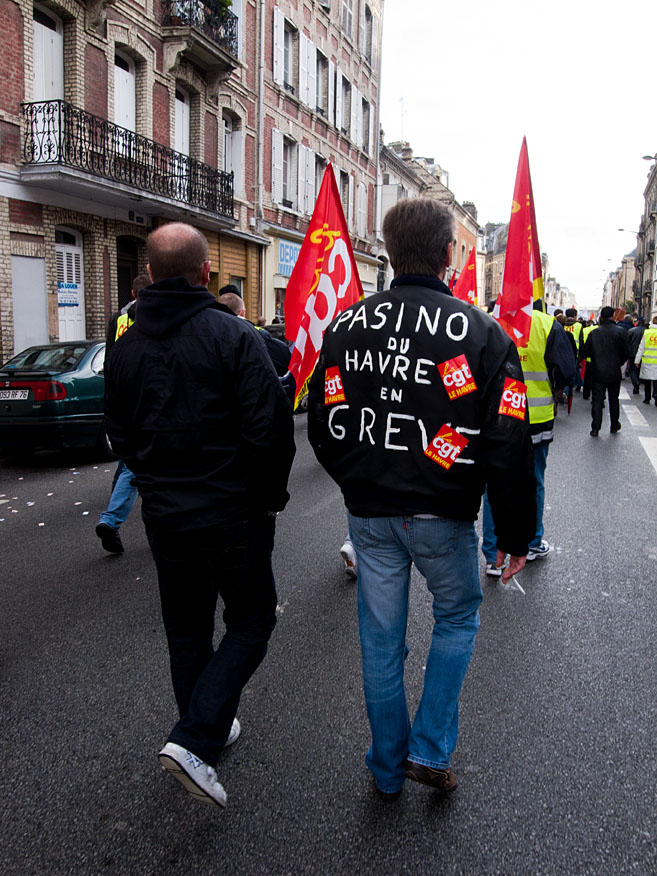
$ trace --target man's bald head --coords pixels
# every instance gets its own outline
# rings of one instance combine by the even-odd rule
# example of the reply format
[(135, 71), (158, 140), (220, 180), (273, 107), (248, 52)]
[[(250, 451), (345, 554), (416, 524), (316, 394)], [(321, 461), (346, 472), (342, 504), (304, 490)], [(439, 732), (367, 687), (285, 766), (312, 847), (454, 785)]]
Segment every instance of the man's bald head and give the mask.
[(231, 292), (220, 295), (218, 299), (219, 303), (229, 308), (236, 316), (245, 316), (245, 302), (240, 296)]
[(196, 228), (184, 223), (170, 223), (157, 229), (149, 235), (147, 242), (148, 266), (153, 282), (179, 277), (183, 277), (192, 285), (207, 285), (209, 277), (209, 250), (207, 240)]

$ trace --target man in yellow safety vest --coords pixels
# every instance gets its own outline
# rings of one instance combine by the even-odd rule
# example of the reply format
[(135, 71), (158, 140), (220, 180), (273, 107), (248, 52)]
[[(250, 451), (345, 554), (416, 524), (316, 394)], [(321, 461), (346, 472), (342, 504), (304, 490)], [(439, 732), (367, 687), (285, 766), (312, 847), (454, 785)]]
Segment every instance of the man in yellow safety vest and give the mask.
[(657, 405), (657, 316), (653, 316), (652, 325), (647, 328), (641, 339), (634, 363), (641, 366), (639, 376), (644, 383), (645, 390), (644, 403), (650, 404), (652, 391), (652, 397)]

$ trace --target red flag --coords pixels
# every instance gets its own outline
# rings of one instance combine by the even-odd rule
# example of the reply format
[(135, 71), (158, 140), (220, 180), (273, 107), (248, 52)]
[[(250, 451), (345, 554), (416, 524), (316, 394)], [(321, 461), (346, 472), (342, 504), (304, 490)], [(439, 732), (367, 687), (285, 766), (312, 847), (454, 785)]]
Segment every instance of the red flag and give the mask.
[(476, 252), (474, 246), (470, 252), (468, 259), (464, 268), (456, 283), (453, 287), (453, 294), (456, 298), (467, 301), (473, 304), (477, 304), (477, 286), (476, 263)]
[(452, 275), (449, 281), (448, 288), (453, 291), (455, 285), (457, 281), (457, 277), (456, 270), (455, 270)]
[(324, 331), (335, 316), (360, 299), (363, 294), (332, 165), (328, 163), (310, 223), (286, 290), (285, 303), (286, 336), (295, 343), (290, 362), (290, 370), (296, 382), (295, 408), (307, 393), (307, 384), (319, 357)]
[(536, 227), (534, 203), (528, 157), (526, 138), (523, 138), (516, 177), (506, 251), (502, 290), (493, 313), (507, 333), (518, 347), (526, 346), (529, 338), (533, 300), (544, 298), (541, 257)]

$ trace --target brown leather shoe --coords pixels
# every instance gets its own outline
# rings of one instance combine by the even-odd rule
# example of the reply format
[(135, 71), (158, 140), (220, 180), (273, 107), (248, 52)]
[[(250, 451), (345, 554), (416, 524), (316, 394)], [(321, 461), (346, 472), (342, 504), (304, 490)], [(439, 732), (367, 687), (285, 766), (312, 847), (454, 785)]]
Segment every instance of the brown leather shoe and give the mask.
[(446, 793), (454, 791), (457, 786), (457, 779), (454, 773), (449, 769), (437, 769), (408, 760), (406, 768), (406, 777), (417, 782), (427, 785), (439, 791)]

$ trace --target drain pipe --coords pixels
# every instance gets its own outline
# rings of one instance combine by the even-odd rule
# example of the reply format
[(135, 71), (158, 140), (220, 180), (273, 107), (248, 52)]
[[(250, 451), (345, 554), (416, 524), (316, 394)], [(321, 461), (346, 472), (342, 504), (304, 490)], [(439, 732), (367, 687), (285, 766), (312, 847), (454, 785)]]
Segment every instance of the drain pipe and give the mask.
[(260, 16), (260, 31), (258, 93), (258, 154), (257, 177), (257, 224), (258, 230), (262, 235), (264, 218), (263, 201), (264, 144), (264, 75), (265, 53), (265, 26), (266, 0), (260, 0), (259, 8)]

